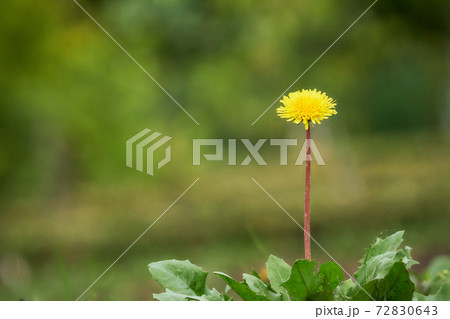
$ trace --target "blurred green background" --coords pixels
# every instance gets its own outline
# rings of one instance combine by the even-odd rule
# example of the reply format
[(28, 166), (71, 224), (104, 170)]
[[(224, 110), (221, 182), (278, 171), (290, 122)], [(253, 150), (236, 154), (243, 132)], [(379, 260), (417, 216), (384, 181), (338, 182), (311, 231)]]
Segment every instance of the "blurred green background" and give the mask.
[[(228, 166), (225, 161), (192, 166), (192, 138), (281, 138), (304, 138), (304, 129), (276, 117), (276, 105), (254, 125), (250, 125), (372, 2), (319, 0), (289, 1), (113, 0), (79, 1), (110, 34), (193, 115), (201, 125), (197, 125), (70, 0), (0, 1), (0, 300), (74, 300), (199, 176), (199, 181), (84, 297), (91, 300), (152, 300), (152, 293), (161, 292), (147, 270), (147, 263), (163, 259), (188, 259), (210, 271), (219, 270), (235, 275), (255, 269), (260, 271), (270, 252), (290, 262), (303, 256), (303, 232), (261, 191), (251, 178), (261, 183), (297, 220), (302, 221), (304, 167), (292, 165), (301, 147), (291, 149), (289, 166), (279, 166), (279, 149), (267, 146), (262, 150), (268, 166)], [(449, 254), (450, 195), (450, 98), (448, 70), (449, 5), (440, 0), (381, 0), (290, 89), (317, 88), (337, 100), (338, 115), (313, 128), (313, 137), (327, 165), (312, 167), (312, 235), (349, 271), (353, 273), (364, 250), (379, 233), (406, 229), (406, 244), (413, 247), (413, 256), (422, 263), (415, 270), (420, 271), (434, 255)], [(152, 177), (125, 166), (125, 140), (147, 127), (172, 137), (172, 161)], [(322, 263), (330, 259), (313, 243), (313, 258)], [(222, 289), (224, 284), (212, 277), (210, 284)]]

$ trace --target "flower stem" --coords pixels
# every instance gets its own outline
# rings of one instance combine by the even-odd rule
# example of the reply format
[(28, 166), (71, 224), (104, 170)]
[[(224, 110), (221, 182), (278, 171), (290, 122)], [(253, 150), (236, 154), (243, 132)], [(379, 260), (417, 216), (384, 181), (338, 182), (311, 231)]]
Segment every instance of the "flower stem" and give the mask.
[(311, 260), (310, 234), (310, 185), (311, 163), (311, 151), (310, 147), (311, 141), (311, 129), (310, 125), (306, 131), (306, 145), (307, 149), (306, 158), (306, 163), (305, 186), (305, 194), (304, 217), (304, 235), (305, 255), (305, 259)]

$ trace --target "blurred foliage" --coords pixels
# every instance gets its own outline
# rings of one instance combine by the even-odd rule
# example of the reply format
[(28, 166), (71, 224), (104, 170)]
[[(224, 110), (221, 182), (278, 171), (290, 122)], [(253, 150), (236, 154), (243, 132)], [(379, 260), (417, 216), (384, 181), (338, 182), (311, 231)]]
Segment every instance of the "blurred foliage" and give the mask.
[[(20, 191), (24, 182), (31, 192), (54, 192), (80, 180), (105, 179), (124, 172), (117, 170), (123, 160), (123, 141), (144, 126), (156, 128), (173, 135), (191, 133), (222, 137), (236, 136), (257, 137), (269, 132), (274, 135), (283, 135), (284, 127), (273, 115), (274, 108), (253, 126), (249, 125), (367, 7), (370, 2), (348, 1), (342, 3), (328, 0), (312, 1), (225, 1), (177, 0), (81, 1), (98, 20), (200, 123), (200, 127), (193, 127), (190, 119), (71, 1), (43, 1), (37, 6), (34, 2), (5, 0), (1, 5), (0, 21), (1, 105), (0, 173), (3, 194)], [(332, 124), (338, 132), (344, 128), (354, 134), (382, 131), (426, 129), (439, 127), (444, 109), (447, 85), (444, 65), (446, 53), (445, 9), (440, 1), (403, 1), (380, 1), (292, 89), (315, 87), (324, 90), (338, 101), (339, 119)]]
[[(250, 125), (373, 1), (348, 0), (285, 1), (117, 0), (79, 1), (112, 36), (201, 124), (197, 126), (72, 0), (0, 1), (0, 240), (3, 248), (0, 254), (0, 297), (5, 298), (72, 298), (124, 248), (199, 175), (202, 181), (167, 219), (152, 231), (152, 243), (144, 243), (123, 267), (138, 276), (140, 266), (150, 261), (138, 253), (152, 246), (155, 259), (188, 257), (208, 266), (220, 261), (231, 272), (260, 257), (255, 245), (268, 253), (278, 248), (291, 261), (298, 252), (286, 248), (298, 245), (298, 230), (283, 218), (273, 220), (274, 209), (250, 178), (255, 176), (290, 211), (299, 209), (301, 169), (271, 165), (264, 167), (227, 167), (222, 163), (210, 163), (199, 168), (191, 166), (191, 138), (269, 138), (296, 137), (302, 133), (274, 116), (276, 104), (254, 126)], [(319, 145), (328, 166), (314, 172), (313, 190), (314, 232), (334, 250), (357, 257), (347, 249), (383, 230), (405, 229), (416, 239), (412, 244), (424, 258), (447, 249), (443, 243), (448, 236), (445, 221), (449, 220), (448, 196), (450, 123), (448, 79), (448, 5), (438, 0), (379, 0), (291, 89), (318, 88), (337, 100), (339, 114), (316, 131)], [(173, 161), (152, 178), (125, 167), (124, 141), (146, 127), (172, 136)], [(150, 289), (142, 289), (139, 279), (130, 279), (125, 272), (114, 278), (122, 284), (120, 289), (107, 281), (90, 298), (127, 298), (148, 299)], [(242, 250), (254, 250), (240, 260)], [(216, 247), (229, 249), (219, 255)], [(341, 224), (351, 221), (340, 229), (331, 226)], [(189, 249), (180, 243), (190, 242)]]

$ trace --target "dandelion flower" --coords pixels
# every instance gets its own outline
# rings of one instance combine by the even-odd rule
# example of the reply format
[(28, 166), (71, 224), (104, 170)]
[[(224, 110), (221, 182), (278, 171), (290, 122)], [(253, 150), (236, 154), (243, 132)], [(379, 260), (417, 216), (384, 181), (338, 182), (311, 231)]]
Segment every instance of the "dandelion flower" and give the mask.
[(314, 124), (319, 124), (324, 120), (337, 113), (335, 109), (336, 104), (334, 100), (326, 95), (326, 94), (316, 90), (304, 90), (290, 93), (281, 100), (279, 101), (285, 106), (280, 106), (277, 110), (278, 115), (280, 118), (284, 118), (297, 124), (303, 123), (305, 125), (305, 129), (308, 130), (311, 121)]
[(315, 90), (303, 90), (290, 93), (279, 101), (285, 106), (280, 106), (277, 110), (278, 116), (293, 122), (298, 125), (302, 122), (305, 126), (306, 134), (306, 160), (305, 183), (304, 219), (304, 234), (305, 260), (311, 260), (310, 229), (310, 190), (311, 168), (311, 134), (310, 123), (319, 124), (324, 120), (337, 113), (335, 109), (336, 102), (325, 94), (320, 91)]

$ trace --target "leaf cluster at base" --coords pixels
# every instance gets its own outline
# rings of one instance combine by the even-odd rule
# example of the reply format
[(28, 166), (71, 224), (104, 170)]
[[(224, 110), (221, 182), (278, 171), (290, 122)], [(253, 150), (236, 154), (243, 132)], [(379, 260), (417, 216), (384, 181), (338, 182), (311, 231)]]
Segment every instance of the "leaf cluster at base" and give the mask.
[[(446, 300), (450, 300), (450, 278), (448, 269), (450, 264), (450, 257), (444, 257), (433, 263), (422, 278), (411, 277), (409, 268), (417, 262), (411, 258), (411, 247), (399, 248), (403, 240), (403, 230), (383, 239), (378, 237), (367, 250), (360, 262), (360, 266), (352, 278), (344, 281), (344, 277), (341, 267), (333, 262), (324, 263), (317, 268), (317, 263), (309, 260), (296, 260), (292, 267), (280, 258), (271, 255), (266, 263), (267, 275), (267, 280), (263, 280), (256, 272), (243, 274), (243, 281), (237, 281), (227, 274), (220, 272), (213, 273), (224, 280), (227, 285), (225, 292), (221, 293), (217, 290), (208, 288), (206, 282), (208, 274), (201, 268), (187, 261), (169, 260), (151, 263), (148, 267), (153, 278), (164, 288), (165, 292), (158, 294), (154, 294), (154, 298), (161, 301), (223, 301), (234, 300), (227, 294), (232, 289), (242, 300), (251, 301), (286, 301), (290, 300), (301, 301), (331, 301), (336, 300), (371, 301)], [(417, 292), (416, 285), (420, 288), (421, 292)]]

